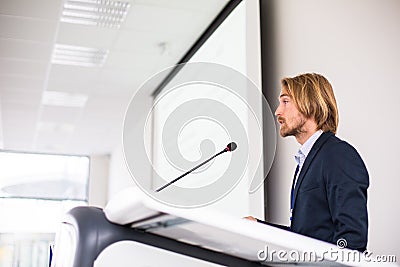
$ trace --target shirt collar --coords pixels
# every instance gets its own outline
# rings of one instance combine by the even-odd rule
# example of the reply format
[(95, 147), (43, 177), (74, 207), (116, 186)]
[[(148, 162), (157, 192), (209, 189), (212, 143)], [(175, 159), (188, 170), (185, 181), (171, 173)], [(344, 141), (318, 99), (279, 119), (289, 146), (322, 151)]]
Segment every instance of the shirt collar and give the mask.
[(301, 167), (303, 164), (311, 149), (316, 141), (321, 135), (324, 132), (321, 130), (319, 130), (313, 134), (299, 149), (295, 156), (295, 159), (298, 165)]

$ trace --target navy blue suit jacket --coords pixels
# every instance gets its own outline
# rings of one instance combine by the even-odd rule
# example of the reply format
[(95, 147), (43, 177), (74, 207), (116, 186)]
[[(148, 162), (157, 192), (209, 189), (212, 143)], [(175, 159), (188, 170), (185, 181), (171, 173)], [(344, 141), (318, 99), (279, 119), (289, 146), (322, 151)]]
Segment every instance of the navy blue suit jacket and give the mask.
[[(300, 172), (294, 194), (294, 205), (290, 230), (297, 233), (332, 243), (336, 244), (338, 239), (343, 238), (347, 241), (347, 248), (362, 251), (366, 250), (368, 230), (367, 197), (367, 189), (369, 185), (369, 176), (363, 161), (356, 150), (346, 142), (339, 139), (331, 132), (324, 132), (315, 143), (309, 153)], [(278, 226), (273, 224), (266, 223), (271, 225)]]
[(327, 132), (322, 134), (312, 147), (306, 159), (299, 175), (294, 194), (294, 206), (292, 216), (291, 231), (336, 244), (338, 239), (343, 238), (347, 241), (347, 247), (352, 249), (365, 250), (367, 245), (368, 225), (367, 202), (367, 189), (369, 185), (369, 178), (367, 170), (359, 154), (352, 146), (336, 137), (333, 133)]

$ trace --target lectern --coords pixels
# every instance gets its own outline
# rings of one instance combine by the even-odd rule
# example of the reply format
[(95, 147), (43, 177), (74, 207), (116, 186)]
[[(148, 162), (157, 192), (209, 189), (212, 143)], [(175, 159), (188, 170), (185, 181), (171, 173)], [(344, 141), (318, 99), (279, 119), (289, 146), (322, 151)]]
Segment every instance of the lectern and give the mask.
[(93, 207), (78, 207), (71, 210), (66, 216), (56, 237), (55, 250), (51, 267), (92, 267), (94, 263), (103, 250), (114, 243), (127, 240), (137, 242), (187, 256), (226, 266), (280, 266), (284, 265), (317, 266), (325, 265), (332, 266), (362, 266), (369, 265), (361, 253), (284, 230), (216, 212), (202, 210), (174, 208), (160, 203), (143, 194), (139, 189), (132, 187), (121, 192), (109, 202), (104, 210)]

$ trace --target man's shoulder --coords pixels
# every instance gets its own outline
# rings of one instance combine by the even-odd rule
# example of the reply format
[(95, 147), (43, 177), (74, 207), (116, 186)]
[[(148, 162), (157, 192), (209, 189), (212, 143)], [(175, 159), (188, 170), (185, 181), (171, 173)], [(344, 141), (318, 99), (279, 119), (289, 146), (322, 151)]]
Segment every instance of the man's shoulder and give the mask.
[(332, 134), (330, 134), (320, 150), (320, 156), (332, 165), (336, 164), (343, 165), (341, 164), (355, 163), (360, 164), (365, 167), (364, 162), (361, 156), (354, 146)]
[[(362, 183), (368, 185), (369, 176), (364, 162), (357, 150), (353, 146), (347, 142), (343, 140), (333, 134), (328, 137), (323, 145), (320, 150), (320, 154), (319, 158), (324, 165), (327, 172), (332, 171), (347, 170), (348, 173), (358, 172), (358, 175), (353, 175), (346, 177), (352, 179), (358, 183)], [(337, 176), (336, 182), (340, 178), (347, 178), (342, 176)]]
[(358, 154), (357, 150), (350, 144), (348, 142), (341, 139), (331, 132), (327, 137), (327, 139), (322, 148), (326, 152), (334, 153), (335, 155), (337, 152), (350, 153), (354, 153)]

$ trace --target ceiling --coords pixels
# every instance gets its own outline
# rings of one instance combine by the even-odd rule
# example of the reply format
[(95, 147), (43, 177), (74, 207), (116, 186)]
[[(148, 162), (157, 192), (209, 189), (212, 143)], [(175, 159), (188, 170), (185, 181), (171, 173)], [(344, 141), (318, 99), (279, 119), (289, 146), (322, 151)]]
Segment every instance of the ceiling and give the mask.
[[(121, 142), (124, 113), (133, 94), (144, 81), (161, 70), (177, 63), (227, 3), (228, 0), (132, 0), (121, 1), (100, 0), (0, 0), (0, 148), (7, 150), (86, 155), (101, 154), (109, 154)], [(83, 20), (92, 22), (93, 13), (86, 11), (95, 7), (105, 8), (108, 3), (117, 7), (128, 7), (125, 14), (119, 16), (122, 21), (120, 27), (101, 24), (105, 19), (96, 25), (87, 25), (72, 23), (66, 19), (76, 15), (76, 6), (79, 5), (86, 10), (82, 12), (88, 19)], [(78, 55), (94, 55), (94, 59), (88, 59), (90, 64), (78, 65), (69, 58), (63, 61), (55, 58), (55, 51), (62, 46), (69, 48), (63, 55), (73, 49), (79, 49)], [(93, 62), (99, 65), (90, 66)]]

